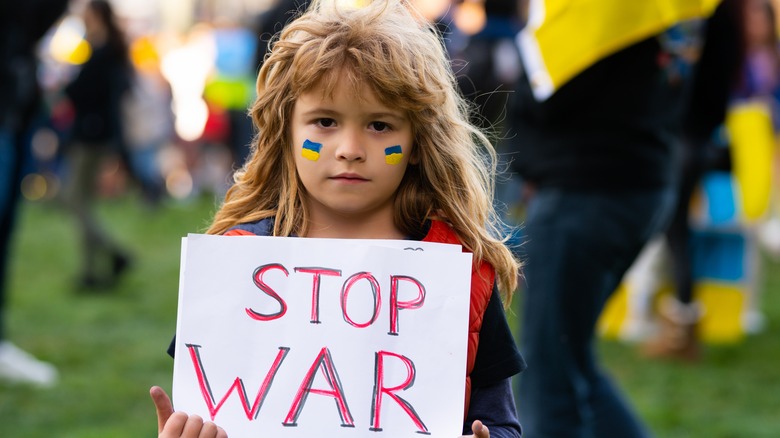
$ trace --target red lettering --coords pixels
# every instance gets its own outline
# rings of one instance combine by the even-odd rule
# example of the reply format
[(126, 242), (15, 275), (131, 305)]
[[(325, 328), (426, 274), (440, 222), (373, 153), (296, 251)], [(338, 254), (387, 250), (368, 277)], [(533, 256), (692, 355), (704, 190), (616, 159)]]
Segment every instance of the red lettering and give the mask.
[(321, 275), (336, 276), (341, 277), (341, 271), (334, 269), (311, 267), (294, 267), (295, 272), (309, 273), (313, 274), (311, 317), (311, 323), (317, 324), (320, 323), (319, 316), (319, 296), (321, 280)]
[[(370, 326), (378, 317), (381, 306), (380, 287), (378, 282), (372, 274), (365, 272), (360, 272), (353, 275), (345, 282), (341, 292), (341, 307), (344, 320), (354, 327), (363, 328)], [(373, 295), (374, 303), (372, 318), (366, 323), (357, 323), (352, 320), (347, 313), (347, 299), (349, 292), (354, 284), (363, 279), (368, 280)]]
[[(375, 381), (371, 411), (371, 425), (370, 430), (375, 431), (382, 431), (380, 424), (383, 395), (387, 395), (395, 401), (411, 419), (417, 428), (419, 433), (426, 434), (430, 434), (427, 428), (409, 402), (408, 402), (393, 392), (407, 389), (413, 385), (416, 377), (416, 370), (412, 361), (408, 358), (402, 355), (385, 351), (378, 351), (375, 356)], [(407, 371), (407, 378), (400, 384), (393, 387), (385, 387), (384, 377), (385, 361), (385, 356), (388, 356), (400, 359), (405, 366)]]
[[(295, 397), (292, 405), (285, 419), (282, 424), (285, 426), (297, 427), (297, 420), (309, 394), (328, 395), (334, 397), (342, 423), (341, 427), (354, 427), (354, 421), (346, 402), (343, 391), (342, 385), (335, 367), (328, 347), (323, 347), (307, 373)], [(311, 388), (316, 372), (321, 369), (331, 389), (315, 389)]]
[(280, 318), (287, 312), (287, 305), (283, 299), (278, 294), (278, 293), (264, 282), (263, 276), (267, 271), (275, 269), (284, 272), (285, 276), (289, 276), (289, 273), (283, 265), (276, 263), (273, 264), (268, 264), (258, 267), (253, 274), (253, 279), (254, 283), (257, 287), (279, 303), (280, 309), (276, 313), (265, 314), (257, 312), (250, 308), (245, 309), (247, 315), (256, 320), (263, 321), (268, 321)]
[[(412, 277), (399, 275), (397, 276), (393, 275), (391, 278), (390, 303), (390, 330), (388, 334), (398, 336), (399, 326), (398, 315), (399, 309), (415, 309), (420, 308), (424, 304), (426, 291), (422, 283)], [(398, 301), (399, 281), (407, 281), (412, 283), (417, 287), (418, 293), (414, 299), (409, 301)]]
[(236, 378), (233, 383), (223, 397), (217, 402), (213, 395), (211, 387), (206, 376), (199, 350), (200, 345), (186, 344), (193, 364), (202, 395), (207, 406), (212, 422), (217, 414), (234, 389), (238, 392), (239, 397), (247, 418), (251, 421), (257, 417), (270, 387), (282, 362), (288, 353), (290, 349), (289, 347), (279, 347), (279, 351), (265, 378), (258, 391), (254, 401), (250, 407), (247, 393), (241, 378)]

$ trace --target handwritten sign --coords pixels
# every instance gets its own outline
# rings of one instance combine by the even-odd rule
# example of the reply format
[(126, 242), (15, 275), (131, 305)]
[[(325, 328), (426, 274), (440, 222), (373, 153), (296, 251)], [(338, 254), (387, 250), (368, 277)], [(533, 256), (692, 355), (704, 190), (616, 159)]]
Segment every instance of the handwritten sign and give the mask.
[(461, 246), (409, 241), (395, 241), (190, 235), (183, 240), (173, 388), (174, 408), (215, 421), (233, 438), (265, 436), (304, 437), (400, 437), (426, 435), (451, 438), (461, 435), (464, 403), (471, 254), (461, 252)]

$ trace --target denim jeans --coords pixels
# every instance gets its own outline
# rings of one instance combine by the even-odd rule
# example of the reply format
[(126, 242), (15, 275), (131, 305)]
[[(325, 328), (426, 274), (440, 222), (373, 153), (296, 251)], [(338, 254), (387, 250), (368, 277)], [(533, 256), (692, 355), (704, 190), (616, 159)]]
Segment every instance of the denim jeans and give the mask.
[(673, 189), (629, 190), (611, 193), (570, 191), (559, 189), (539, 189), (529, 203), (524, 228), (526, 239), (522, 248), (523, 268), (526, 285), (521, 290), (523, 310), (521, 324), (520, 347), (529, 367), (518, 379), (517, 401), (520, 420), (526, 435), (532, 438), (556, 437), (587, 438), (622, 438), (645, 437), (649, 434), (599, 366), (594, 349), (594, 334), (596, 323), (606, 302), (645, 243), (667, 225), (674, 205)]
[(21, 153), (16, 143), (17, 139), (13, 132), (0, 126), (0, 341), (4, 339), (6, 326), (5, 317), (7, 297), (6, 292), (9, 282), (7, 275), (10, 262), (9, 257), (11, 238), (16, 216), (16, 211), (20, 194), (19, 190), (22, 166)]

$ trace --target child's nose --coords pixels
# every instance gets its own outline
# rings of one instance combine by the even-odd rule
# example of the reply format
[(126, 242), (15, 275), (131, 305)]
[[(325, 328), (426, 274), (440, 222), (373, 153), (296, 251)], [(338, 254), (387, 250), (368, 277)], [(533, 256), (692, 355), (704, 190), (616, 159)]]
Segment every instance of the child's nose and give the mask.
[(366, 155), (362, 137), (358, 132), (354, 132), (351, 130), (345, 130), (344, 135), (341, 136), (337, 149), (337, 158), (349, 161), (361, 161), (365, 159)]

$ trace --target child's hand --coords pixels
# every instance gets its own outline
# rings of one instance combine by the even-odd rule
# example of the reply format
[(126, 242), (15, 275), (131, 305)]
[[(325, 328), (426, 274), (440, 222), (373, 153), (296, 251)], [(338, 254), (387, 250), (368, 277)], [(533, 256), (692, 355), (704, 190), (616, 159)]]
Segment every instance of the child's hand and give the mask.
[[(475, 420), (472, 424), (472, 431), (475, 433), (471, 436), (478, 438), (489, 438), (490, 434), (487, 426), (484, 426), (481, 421)], [(462, 438), (467, 436), (463, 436)]]
[(150, 394), (155, 404), (157, 414), (158, 426), (158, 438), (228, 438), (225, 431), (212, 422), (204, 422), (199, 416), (195, 415), (190, 416), (182, 412), (174, 412), (170, 399), (163, 389), (157, 386), (153, 386), (150, 390)]

